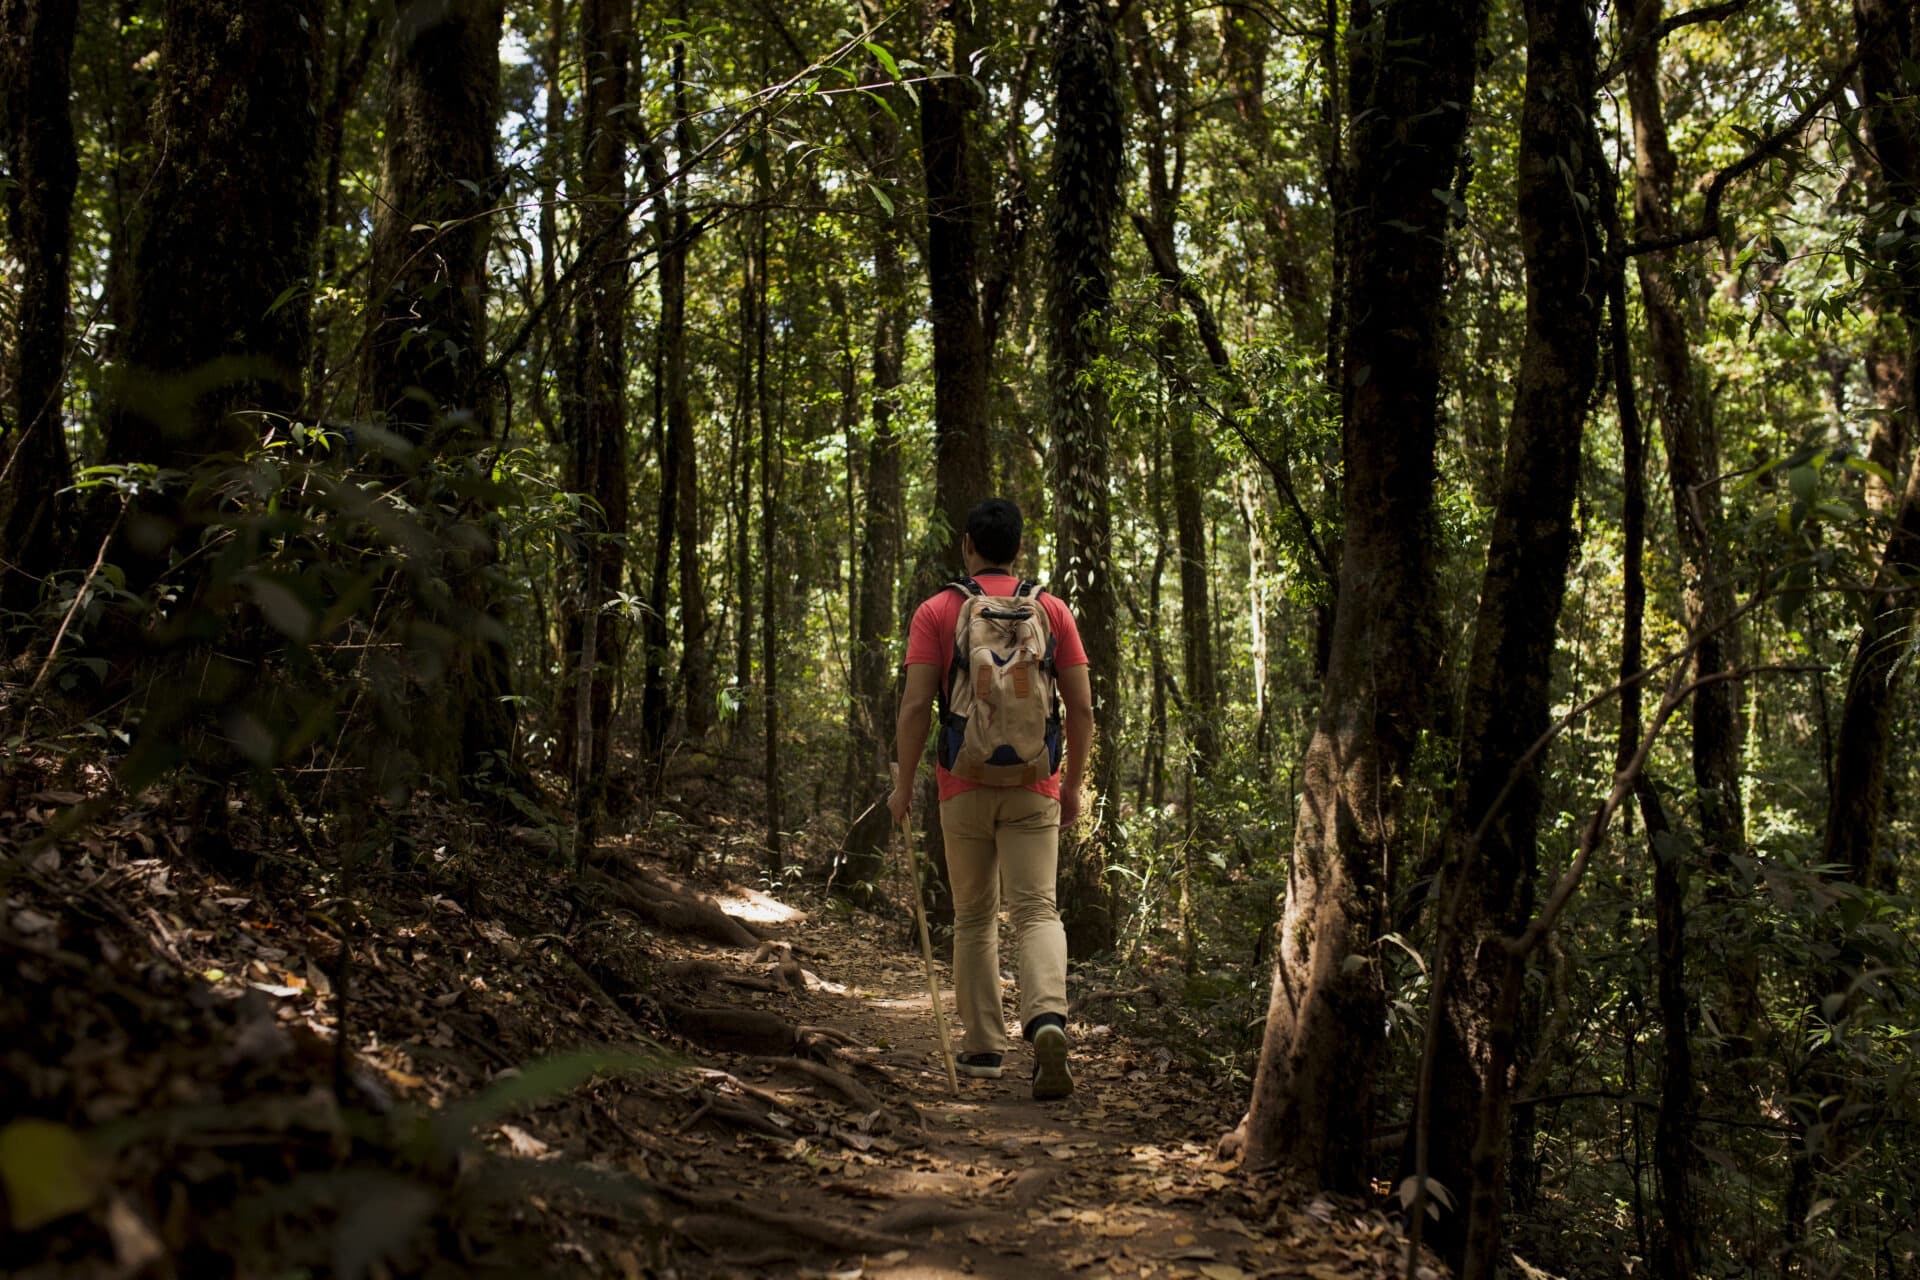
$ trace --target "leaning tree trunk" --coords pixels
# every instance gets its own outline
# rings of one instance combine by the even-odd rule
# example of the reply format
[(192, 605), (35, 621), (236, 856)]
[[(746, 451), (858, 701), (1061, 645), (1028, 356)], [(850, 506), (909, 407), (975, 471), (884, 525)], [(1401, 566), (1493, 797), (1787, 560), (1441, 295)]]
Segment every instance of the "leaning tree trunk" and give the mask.
[(1307, 752), (1268, 1015), (1245, 1133), (1245, 1159), (1252, 1168), (1285, 1163), (1326, 1187), (1364, 1192), (1374, 1073), (1383, 1035), (1385, 1004), (1376, 952), (1388, 887), (1382, 875), (1397, 839), (1399, 809), (1417, 734), (1426, 721), (1439, 644), (1435, 578), (1434, 487), (1448, 210), (1432, 193), (1453, 189), (1475, 80), (1476, 46), (1485, 13), (1480, 0), (1378, 7), (1370, 0), (1356, 0), (1350, 18), (1351, 206), (1344, 232), (1352, 303), (1342, 359), (1345, 535), (1323, 702)]
[(439, 674), (426, 715), (427, 696), (412, 698), (397, 729), (425, 773), (450, 782), (512, 754), (514, 724), (504, 627), (498, 614), (495, 545), (485, 501), (457, 496), (447, 478), (486, 475), (478, 455), (490, 439), (492, 414), (486, 367), (487, 253), (498, 186), (493, 147), (498, 101), (502, 0), (401, 0), (394, 15), (388, 79), (383, 171), (370, 251), (370, 326), (362, 368), (362, 405), (411, 448), (411, 482), (421, 510), (451, 510), (457, 515), (430, 531), (433, 546), (408, 564), (411, 613), (409, 648)]
[[(1848, 868), (1854, 883), (1886, 887), (1892, 881), (1892, 861), (1880, 848), (1881, 817), (1885, 803), (1892, 725), (1916, 611), (1911, 585), (1920, 568), (1920, 461), (1918, 457), (1906, 480), (1872, 590), (1865, 596), (1863, 620), (1849, 675), (1833, 770), (1823, 861)], [(1920, 87), (1914, 61), (1920, 57), (1920, 20), (1902, 0), (1855, 0), (1867, 140), (1877, 162), (1869, 171), (1869, 183), (1878, 189), (1873, 205), (1890, 215), (1920, 203), (1920, 126), (1912, 102)], [(1903, 347), (1888, 364), (1906, 375), (1888, 380), (1899, 390), (1887, 412), (1902, 421), (1893, 438), (1914, 439), (1920, 411), (1915, 402), (1920, 364), (1920, 248), (1910, 235), (1890, 237), (1878, 252), (1867, 280), (1883, 314), (1899, 316)], [(1876, 243), (1875, 232), (1893, 227), (1870, 227), (1867, 242)]]
[(1461, 720), (1460, 761), (1447, 832), (1443, 900), (1439, 1034), (1433, 1048), (1431, 1103), (1418, 1119), (1432, 1143), (1426, 1169), (1469, 1213), (1447, 1213), (1437, 1233), (1445, 1255), (1468, 1276), (1490, 1274), (1504, 1210), (1513, 1082), (1530, 1049), (1499, 1009), (1512, 981), (1509, 943), (1533, 918), (1542, 769), (1528, 751), (1548, 727), (1556, 632), (1573, 538), (1573, 505), (1579, 476), (1583, 422), (1596, 376), (1608, 268), (1596, 227), (1599, 203), (1612, 195), (1593, 119), (1596, 35), (1586, 0), (1527, 0), (1528, 62), (1519, 138), (1518, 221), (1527, 281), (1526, 325), (1499, 494), (1479, 601)]
[[(568, 487), (593, 501), (583, 508), (579, 544), (579, 588), (564, 612), (565, 657), (560, 719), (562, 764), (575, 770), (575, 807), (589, 836), (606, 776), (613, 704), (624, 637), (606, 603), (621, 590), (629, 525), (626, 333), (631, 242), (626, 211), (626, 129), (621, 113), (627, 105), (631, 5), (609, 0), (581, 0), (580, 25), (582, 79), (579, 231), (583, 261), (577, 290), (573, 342), (561, 422), (568, 445)], [(662, 261), (663, 341), (672, 319), (665, 301), (671, 275)], [(576, 704), (583, 686), (590, 694), (584, 717)], [(579, 740), (574, 726), (586, 725), (587, 739)]]
[(1106, 348), (1105, 313), (1111, 300), (1113, 222), (1119, 206), (1123, 135), (1114, 35), (1101, 0), (1057, 0), (1053, 12), (1054, 144), (1048, 212), (1048, 392), (1053, 431), (1053, 483), (1057, 501), (1059, 592), (1076, 613), (1090, 668), (1096, 714), (1102, 738), (1092, 765), (1095, 835), (1062, 854), (1061, 905), (1071, 951), (1081, 955), (1108, 949), (1115, 938), (1114, 903), (1104, 868), (1113, 850), (1118, 814), (1120, 716), (1117, 600), (1112, 575), (1109, 458), (1110, 407), (1096, 365)]
[(64, 491), (72, 482), (61, 407), (67, 350), (70, 229), (78, 168), (69, 101), (77, 0), (0, 0), (0, 139), (10, 180), (4, 199), (7, 241), (19, 268), (15, 315), (14, 367), (0, 381), (12, 391), (10, 402), (0, 406), (0, 637), (12, 631), (15, 619), (32, 612), (40, 602), (45, 578), (62, 565), (66, 528)]

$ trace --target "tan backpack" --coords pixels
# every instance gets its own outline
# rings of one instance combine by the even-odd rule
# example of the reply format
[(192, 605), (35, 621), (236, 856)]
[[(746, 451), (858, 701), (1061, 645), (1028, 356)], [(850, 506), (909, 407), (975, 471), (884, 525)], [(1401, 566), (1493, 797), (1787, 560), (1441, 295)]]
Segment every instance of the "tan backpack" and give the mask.
[(944, 695), (938, 753), (941, 764), (958, 778), (991, 786), (1021, 786), (1051, 776), (1058, 768), (1061, 751), (1061, 724), (1050, 620), (1036, 583), (1021, 580), (1011, 596), (990, 596), (969, 576), (949, 585), (966, 593), (956, 622), (954, 652)]

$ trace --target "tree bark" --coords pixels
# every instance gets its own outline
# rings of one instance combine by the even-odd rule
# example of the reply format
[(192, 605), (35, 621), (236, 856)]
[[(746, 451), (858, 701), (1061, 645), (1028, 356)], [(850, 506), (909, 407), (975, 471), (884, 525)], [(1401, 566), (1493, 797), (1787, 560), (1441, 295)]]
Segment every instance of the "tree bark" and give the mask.
[[(579, 591), (564, 613), (564, 649), (576, 671), (562, 680), (561, 759), (594, 761), (580, 781), (587, 792), (574, 798), (588, 825), (604, 791), (617, 670), (626, 643), (618, 617), (605, 607), (622, 586), (629, 521), (626, 328), (630, 289), (628, 264), (632, 255), (626, 212), (626, 128), (619, 114), (626, 105), (630, 55), (630, 6), (620, 0), (580, 0), (580, 33), (582, 80), (578, 222), (584, 267), (578, 272), (574, 328), (562, 422), (568, 445), (568, 487), (592, 499), (582, 510), (578, 553)], [(666, 299), (670, 274), (664, 257), (661, 264), (663, 342), (671, 325)], [(574, 700), (583, 688), (590, 692), (586, 716), (579, 716)], [(574, 724), (587, 725), (588, 742), (575, 741)], [(591, 666), (582, 679), (581, 662)], [(599, 615), (590, 628), (588, 613)]]
[(927, 264), (932, 332), (937, 506), (946, 526), (940, 559), (917, 585), (928, 590), (961, 571), (960, 540), (969, 507), (994, 494), (995, 473), (988, 432), (990, 360), (982, 314), (979, 276), (991, 187), (978, 139), (983, 99), (973, 73), (985, 19), (985, 0), (926, 0), (925, 35), (936, 48), (931, 60), (954, 74), (926, 82), (920, 89), (921, 154), (926, 194)]
[[(1906, 478), (1873, 586), (1865, 599), (1860, 635), (1852, 658), (1835, 755), (1822, 861), (1847, 867), (1855, 884), (1891, 888), (1894, 863), (1879, 844), (1893, 722), (1916, 609), (1911, 586), (1920, 569), (1920, 459), (1918, 455)], [(1898, 0), (1856, 0), (1854, 8), (1861, 67), (1866, 137), (1878, 163), (1869, 170), (1869, 183), (1878, 191), (1872, 205), (1888, 213), (1920, 203), (1920, 126), (1911, 102), (1920, 85), (1913, 69), (1920, 50), (1913, 7)], [(1916, 369), (1920, 366), (1920, 248), (1908, 234), (1880, 249), (1867, 280), (1882, 313), (1899, 316), (1900, 348), (1889, 363), (1905, 373), (1886, 412), (1900, 424), (1887, 432), (1896, 439), (1916, 438)]]
[(1328, 1188), (1364, 1191), (1374, 1075), (1383, 1032), (1384, 996), (1375, 955), (1387, 891), (1381, 872), (1397, 839), (1399, 805), (1417, 734), (1426, 721), (1439, 644), (1436, 616), (1434, 486), (1448, 209), (1433, 193), (1453, 188), (1472, 95), (1484, 8), (1480, 1), (1387, 6), (1356, 0), (1351, 15), (1350, 111), (1353, 199), (1343, 226), (1352, 302), (1342, 361), (1345, 536), (1322, 705), (1307, 752), (1269, 1010), (1245, 1134), (1245, 1161), (1254, 1168), (1285, 1163)]
[[(106, 428), (104, 459), (188, 468), (214, 454), (245, 451), (261, 438), (255, 411), (290, 415), (298, 410), (309, 335), (309, 301), (299, 292), (310, 276), (317, 228), (314, 97), (321, 17), (318, 0), (262, 7), (233, 0), (172, 0), (164, 6), (153, 141), (160, 160), (149, 180), (143, 219), (127, 277), (122, 354), (126, 364)], [(166, 547), (177, 530), (154, 527), (145, 546)], [(263, 187), (285, 198), (261, 201)]]
[(754, 279), (759, 291), (755, 306), (756, 327), (754, 352), (759, 423), (759, 470), (761, 579), (760, 616), (765, 806), (765, 870), (776, 878), (784, 871), (782, 768), (780, 737), (778, 643), (779, 630), (776, 557), (779, 551), (778, 470), (781, 460), (767, 367), (771, 327), (768, 282), (769, 235), (766, 214), (762, 212), (757, 224)]
[(1501, 1233), (1514, 1078), (1530, 1053), (1525, 1034), (1501, 1035), (1498, 1011), (1510, 964), (1509, 943), (1533, 918), (1542, 768), (1526, 754), (1548, 726), (1556, 632), (1574, 535), (1573, 512), (1587, 403), (1595, 382), (1608, 267), (1596, 226), (1597, 210), (1612, 195), (1592, 114), (1597, 77), (1595, 32), (1586, 0), (1527, 0), (1527, 74), (1519, 137), (1518, 224), (1527, 279), (1526, 324), (1502, 478), (1480, 594), (1462, 713), (1460, 757), (1447, 834), (1446, 894), (1453, 907), (1442, 924), (1442, 1017), (1433, 1061), (1427, 1174), (1468, 1205), (1468, 1214), (1446, 1214), (1436, 1234), (1443, 1251), (1466, 1276), (1491, 1275)]
[(510, 672), (495, 578), (496, 551), (486, 502), (442, 491), (443, 477), (477, 469), (492, 431), (491, 390), (486, 381), (486, 262), (498, 185), (492, 145), (498, 104), (501, 0), (402, 0), (394, 13), (381, 189), (371, 243), (371, 317), (362, 370), (363, 407), (413, 450), (405, 465), (421, 509), (450, 509), (455, 520), (434, 531), (431, 550), (409, 563), (412, 615), (409, 645), (434, 682), (437, 715), (408, 714), (401, 733), (426, 772), (449, 782), (511, 755), (514, 733)]
[[(1659, 1212), (1651, 1257), (1655, 1280), (1692, 1280), (1698, 1269), (1699, 1231), (1695, 1184), (1701, 1160), (1694, 1146), (1699, 1104), (1692, 1063), (1691, 999), (1687, 989), (1684, 884), (1679, 859), (1685, 847), (1674, 839), (1669, 819), (1651, 780), (1642, 774), (1635, 788), (1654, 872), (1656, 989), (1662, 1040), (1662, 1068), (1654, 1154)], [(1623, 570), (1620, 721), (1615, 758), (1616, 771), (1628, 768), (1642, 734), (1643, 671), (1646, 436), (1636, 397), (1623, 264), (1610, 253), (1608, 296), (1613, 381), (1622, 446), (1623, 496), (1622, 508)], [(1609, 191), (1603, 203), (1609, 238), (1616, 250), (1624, 241), (1615, 200)]]
[(66, 378), (71, 222), (78, 167), (70, 106), (72, 57), (78, 8), (77, 0), (0, 0), (0, 143), (12, 184), (6, 187), (4, 205), (8, 246), (19, 267), (15, 315), (14, 365), (0, 381), (12, 391), (10, 403), (0, 404), (0, 638), (39, 606), (46, 577), (63, 565), (68, 502), (61, 494), (73, 481), (61, 405)]
[[(676, 456), (676, 468), (661, 484), (671, 483), (678, 489), (676, 538), (678, 550), (681, 650), (680, 682), (686, 738), (696, 743), (704, 741), (712, 729), (715, 711), (712, 670), (707, 637), (709, 624), (703, 568), (704, 544), (701, 527), (700, 466), (688, 380), (688, 357), (685, 338), (685, 276), (694, 238), (682, 191), (674, 195), (674, 245), (679, 255), (680, 295), (679, 336), (668, 347), (666, 410), (668, 431)], [(677, 42), (674, 47), (676, 142), (680, 165), (689, 165), (695, 154), (692, 113), (687, 94), (685, 45)], [(682, 0), (679, 17), (685, 22), (688, 8)]]
[(1123, 128), (1114, 37), (1106, 10), (1097, 0), (1055, 0), (1052, 23), (1052, 55), (1055, 90), (1054, 145), (1047, 220), (1048, 286), (1048, 400), (1053, 429), (1052, 473), (1058, 532), (1057, 592), (1074, 609), (1086, 650), (1100, 735), (1091, 771), (1093, 834), (1062, 853), (1061, 906), (1071, 952), (1084, 955), (1109, 949), (1115, 938), (1113, 895), (1105, 872), (1118, 819), (1121, 714), (1117, 601), (1112, 575), (1110, 491), (1110, 406), (1096, 365), (1107, 347), (1105, 324), (1112, 291), (1113, 222), (1119, 207)]
[[(892, 753), (889, 724), (894, 678), (895, 590), (903, 549), (900, 441), (894, 427), (904, 375), (909, 315), (906, 271), (901, 252), (905, 220), (889, 212), (876, 225), (873, 242), (875, 308), (872, 341), (872, 432), (866, 451), (853, 639), (855, 785), (851, 798), (856, 807), (882, 793)], [(874, 179), (886, 189), (898, 192), (904, 185), (903, 143), (895, 116), (876, 102), (867, 113)], [(876, 823), (849, 835), (847, 880), (856, 885), (873, 885), (883, 869), (889, 829)]]
[[(1676, 530), (1683, 563), (1685, 620), (1695, 642), (1695, 677), (1731, 670), (1738, 661), (1738, 636), (1726, 625), (1734, 612), (1733, 572), (1722, 522), (1717, 431), (1694, 364), (1685, 272), (1676, 250), (1639, 255), (1637, 265), (1652, 357), (1651, 391), (1666, 450)], [(1698, 689), (1691, 704), (1693, 768), (1700, 801), (1701, 831), (1713, 864), (1724, 873), (1745, 846), (1740, 787), (1742, 736), (1739, 719), (1740, 683), (1728, 679)], [(1675, 231), (1673, 208), (1678, 166), (1669, 143), (1659, 83), (1660, 41), (1646, 38), (1625, 66), (1635, 143), (1634, 225), (1641, 238), (1659, 237)], [(1618, 16), (1629, 34), (1652, 30), (1659, 20), (1662, 0), (1623, 0)]]

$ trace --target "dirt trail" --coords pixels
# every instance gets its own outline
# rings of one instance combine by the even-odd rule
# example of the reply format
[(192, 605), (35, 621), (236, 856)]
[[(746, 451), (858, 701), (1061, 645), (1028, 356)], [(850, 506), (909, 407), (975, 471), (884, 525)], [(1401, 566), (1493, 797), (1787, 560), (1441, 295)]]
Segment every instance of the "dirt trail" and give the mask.
[[(679, 1169), (711, 1184), (739, 1186), (771, 1208), (858, 1226), (901, 1242), (876, 1256), (783, 1257), (780, 1248), (714, 1248), (709, 1264), (762, 1273), (788, 1266), (811, 1274), (934, 1277), (1165, 1276), (1233, 1280), (1253, 1276), (1329, 1278), (1397, 1274), (1393, 1229), (1379, 1217), (1340, 1210), (1322, 1198), (1299, 1207), (1211, 1159), (1211, 1140), (1236, 1118), (1237, 1100), (1214, 1096), (1169, 1048), (1115, 1029), (1100, 1000), (1073, 1021), (1075, 1094), (1065, 1101), (1035, 1102), (1030, 1095), (1031, 1056), (1017, 1044), (1001, 1080), (961, 1080), (958, 1097), (950, 1092), (940, 1060), (923, 968), (894, 923), (824, 912), (774, 928), (814, 951), (806, 994), (754, 996), (745, 1003), (803, 1022), (834, 1027), (867, 1048), (841, 1056), (882, 1066), (896, 1083), (887, 1101), (910, 1103), (922, 1120), (922, 1132), (897, 1132), (866, 1150), (833, 1142), (753, 1136), (702, 1143), (702, 1158)], [(821, 1107), (782, 1072), (741, 1070), (741, 1078), (812, 1116)], [(950, 1030), (958, 1034), (950, 975), (943, 961), (938, 966)]]

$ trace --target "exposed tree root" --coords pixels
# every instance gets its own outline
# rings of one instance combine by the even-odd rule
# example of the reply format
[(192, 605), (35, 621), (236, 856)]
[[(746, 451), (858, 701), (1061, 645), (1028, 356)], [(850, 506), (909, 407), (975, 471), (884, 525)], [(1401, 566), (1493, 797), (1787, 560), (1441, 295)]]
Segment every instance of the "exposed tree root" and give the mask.
[(786, 982), (771, 976), (732, 973), (716, 961), (695, 959), (671, 963), (661, 970), (663, 976), (676, 981), (702, 985), (717, 983), (772, 994), (786, 994), (792, 989)]
[(750, 1221), (788, 1234), (793, 1237), (842, 1252), (878, 1254), (905, 1247), (908, 1242), (899, 1237), (821, 1218), (811, 1214), (786, 1213), (767, 1209), (721, 1194), (664, 1186), (659, 1188), (662, 1194), (704, 1215), (717, 1214)]
[(628, 868), (621, 868), (621, 875), (589, 870), (583, 878), (589, 891), (669, 931), (698, 937), (735, 949), (756, 949), (763, 939), (739, 921), (726, 914), (713, 900), (692, 890), (663, 887), (678, 884), (663, 877), (650, 877)]
[(770, 1066), (776, 1070), (790, 1071), (804, 1076), (835, 1093), (863, 1112), (869, 1113), (883, 1109), (882, 1101), (850, 1077), (822, 1063), (807, 1058), (789, 1057), (757, 1057), (756, 1062)]

